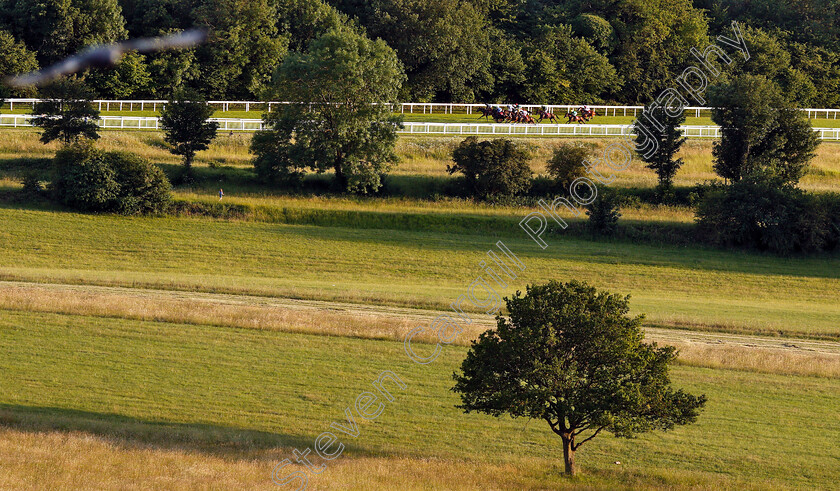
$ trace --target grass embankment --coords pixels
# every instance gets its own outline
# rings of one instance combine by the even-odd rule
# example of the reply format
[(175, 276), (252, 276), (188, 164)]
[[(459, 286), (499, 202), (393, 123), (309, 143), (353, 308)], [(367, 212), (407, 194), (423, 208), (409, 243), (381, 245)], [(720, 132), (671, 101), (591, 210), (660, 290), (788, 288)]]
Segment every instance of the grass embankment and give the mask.
[[(0, 319), (0, 365), (4, 374), (0, 455), (4, 462), (3, 487), (20, 488), (49, 483), (60, 486), (105, 487), (135, 479), (128, 487), (247, 487), (268, 485), (272, 466), (313, 441), (384, 370), (394, 370), (408, 385), (374, 422), (359, 421), (360, 437), (346, 440), (346, 453), (310, 482), (315, 489), (389, 487), (399, 478), (410, 488), (557, 488), (570, 483), (558, 475), (558, 442), (541, 422), (460, 414), (449, 376), (466, 354), (463, 347), (448, 347), (434, 364), (422, 367), (407, 360), (400, 343), (249, 330), (5, 311)], [(768, 375), (677, 366), (673, 371), (676, 385), (709, 396), (709, 404), (697, 424), (628, 441), (602, 436), (583, 447), (578, 457), (585, 475), (574, 484), (608, 489), (689, 486), (708, 488), (832, 487), (838, 478), (840, 426), (836, 417), (840, 387), (833, 379)]]
[(0, 209), (0, 274), (7, 279), (48, 282), (117, 285), (266, 295), (446, 309), (481, 272), (477, 262), (501, 238), (528, 267), (516, 282), (500, 293), (509, 294), (527, 282), (576, 278), (613, 291), (633, 294), (633, 308), (646, 313), (652, 325), (754, 333), (781, 334), (837, 339), (840, 335), (840, 304), (837, 297), (840, 260), (837, 256), (790, 258), (698, 248), (595, 242), (559, 235), (549, 239), (550, 247), (543, 251), (525, 235), (479, 231), (473, 234), (353, 228), (355, 223), (329, 227), (183, 218), (150, 218), (88, 215), (34, 210)]

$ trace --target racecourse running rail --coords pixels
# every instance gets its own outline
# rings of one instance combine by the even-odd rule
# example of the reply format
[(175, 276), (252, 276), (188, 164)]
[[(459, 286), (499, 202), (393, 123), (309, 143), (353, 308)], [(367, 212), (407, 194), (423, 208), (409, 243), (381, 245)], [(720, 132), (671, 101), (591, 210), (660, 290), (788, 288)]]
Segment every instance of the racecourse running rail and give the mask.
[[(596, 124), (524, 124), (502, 123), (444, 123), (406, 122), (403, 129), (399, 130), (400, 134), (436, 135), (523, 136), (559, 136), (610, 137), (633, 136), (632, 125)], [(97, 123), (101, 128), (121, 130), (160, 130), (160, 122), (158, 117), (101, 116)], [(263, 129), (264, 124), (262, 119), (212, 118), (209, 120), (219, 122), (219, 131), (238, 132), (253, 132)], [(686, 137), (695, 138), (720, 138), (720, 127), (712, 125), (685, 125), (680, 127)], [(0, 115), (0, 127), (32, 127), (31, 120), (34, 116), (25, 114)], [(821, 140), (840, 140), (840, 128), (814, 128)]]

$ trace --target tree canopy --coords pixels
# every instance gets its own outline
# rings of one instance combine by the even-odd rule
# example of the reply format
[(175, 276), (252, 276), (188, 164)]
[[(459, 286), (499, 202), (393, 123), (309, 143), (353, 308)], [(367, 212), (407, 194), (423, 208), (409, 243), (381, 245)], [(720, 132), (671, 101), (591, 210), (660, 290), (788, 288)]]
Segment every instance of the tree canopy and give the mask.
[(55, 140), (60, 140), (66, 145), (84, 138), (94, 140), (99, 138), (98, 132), (99, 128), (95, 121), (99, 118), (99, 112), (90, 102), (92, 94), (91, 90), (80, 80), (73, 78), (67, 78), (58, 80), (43, 90), (42, 95), (47, 98), (33, 105), (33, 125), (43, 129), (40, 139), (45, 144)]
[(695, 421), (706, 399), (671, 387), (667, 365), (676, 358), (675, 348), (644, 343), (641, 328), (642, 317), (629, 317), (629, 298), (603, 292), (580, 282), (561, 283), (553, 281), (546, 284), (528, 286), (525, 294), (518, 292), (506, 301), (508, 316), (497, 316), (497, 327), (485, 332), (473, 343), (461, 367), (461, 373), (452, 374), (456, 382), (453, 390), (461, 396), (460, 408), (497, 416), (506, 415), (544, 420), (562, 440), (566, 472), (573, 475), (575, 471), (575, 450), (605, 430), (619, 437), (631, 437), (638, 433), (654, 430), (665, 430)]
[(125, 38), (127, 33), (120, 6), (117, 0), (4, 0), (0, 5), (0, 17), (9, 30), (31, 50), (35, 52), (39, 62), (43, 66), (52, 63), (89, 45), (111, 42)]
[(176, 92), (173, 97), (166, 105), (161, 115), (160, 122), (165, 134), (165, 141), (170, 144), (172, 154), (183, 156), (185, 169), (189, 171), (196, 152), (207, 149), (210, 143), (216, 136), (219, 123), (207, 120), (213, 115), (213, 109), (201, 96), (193, 92), (180, 90)]
[[(6, 31), (0, 30), (0, 80), (4, 77), (32, 71), (38, 69), (38, 64), (33, 52), (27, 49), (23, 43), (15, 40), (13, 36)], [(9, 89), (5, 84), (0, 84), (0, 99), (13, 95), (31, 95), (25, 93), (29, 91), (13, 90)]]
[(291, 103), (277, 106), (265, 116), (266, 130), (255, 134), (251, 148), (257, 156), (255, 166), (263, 177), (296, 179), (307, 168), (319, 173), (333, 170), (338, 187), (342, 190), (363, 193), (375, 191), (382, 186), (382, 177), (397, 159), (394, 150), (400, 119), (392, 115), (391, 102), (396, 101), (404, 76), (395, 52), (382, 40), (373, 41), (348, 29), (343, 28), (329, 31), (312, 42), (306, 53), (291, 53), (279, 68), (273, 90), (276, 97)]
[(717, 0), (559, 0), (373, 0), (131, 0), (0, 0), (0, 27), (25, 46), (43, 66), (91, 44), (116, 41), (127, 37), (154, 36), (200, 26), (210, 29), (210, 42), (191, 50), (155, 53), (122, 67), (148, 71), (150, 84), (121, 84), (90, 84), (100, 98), (131, 91), (130, 97), (165, 97), (176, 87), (192, 88), (213, 99), (259, 99), (269, 87), (271, 74), (289, 52), (303, 53), (313, 40), (330, 30), (347, 28), (372, 40), (381, 39), (395, 51), (407, 77), (400, 94), (401, 100), (471, 102), (476, 101), (562, 104), (604, 101), (626, 104), (645, 104), (696, 61), (690, 54), (690, 48), (704, 49), (719, 33), (732, 37), (730, 21), (738, 21), (752, 57), (746, 62), (738, 57), (724, 70), (732, 75), (742, 72), (768, 77), (799, 106), (836, 107), (840, 102), (840, 51), (836, 9), (815, 0), (796, 0), (779, 4), (770, 0), (721, 2)]
[(712, 120), (721, 127), (721, 137), (713, 146), (714, 170), (722, 177), (731, 181), (737, 181), (749, 174), (758, 171), (768, 172), (785, 182), (795, 184), (805, 173), (819, 141), (804, 113), (795, 109), (793, 105), (782, 93), (777, 85), (762, 75), (743, 74), (709, 89), (709, 100), (713, 107)]

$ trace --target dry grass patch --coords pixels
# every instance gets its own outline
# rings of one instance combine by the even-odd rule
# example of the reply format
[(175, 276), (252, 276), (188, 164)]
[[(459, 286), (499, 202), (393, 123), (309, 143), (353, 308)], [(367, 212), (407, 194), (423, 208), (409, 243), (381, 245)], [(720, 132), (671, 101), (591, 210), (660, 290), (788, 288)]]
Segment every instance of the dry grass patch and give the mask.
[[(22, 490), (59, 489), (109, 489), (132, 490), (168, 489), (266, 489), (275, 487), (269, 478), (273, 466), (291, 453), (291, 448), (243, 451), (236, 457), (216, 455), (212, 453), (117, 443), (109, 439), (79, 431), (25, 431), (0, 427), (0, 456), (4, 470), (0, 475), (0, 488)], [(524, 459), (516, 464), (468, 461), (432, 458), (386, 457), (342, 457), (323, 473), (310, 479), (307, 489), (318, 490), (340, 489), (361, 490), (420, 490), (585, 489), (717, 489), (738, 487), (742, 489), (769, 489), (757, 483), (738, 482), (723, 475), (699, 472), (653, 470), (629, 467), (604, 470), (584, 469), (580, 478), (569, 480), (560, 475), (562, 469), (550, 459)], [(287, 470), (304, 470), (300, 465)]]
[(756, 372), (829, 377), (840, 378), (840, 354), (816, 353), (798, 350), (791, 350), (712, 344), (704, 344), (689, 342), (680, 342), (669, 340), (661, 343), (674, 346), (679, 350), (678, 362), (691, 366), (755, 371)]

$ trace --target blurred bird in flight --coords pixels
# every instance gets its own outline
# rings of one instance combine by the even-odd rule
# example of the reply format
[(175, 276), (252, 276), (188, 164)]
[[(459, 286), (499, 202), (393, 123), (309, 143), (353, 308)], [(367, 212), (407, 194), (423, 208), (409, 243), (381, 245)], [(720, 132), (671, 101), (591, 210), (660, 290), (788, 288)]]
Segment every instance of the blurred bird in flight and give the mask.
[(135, 39), (107, 45), (92, 46), (49, 67), (39, 71), (7, 78), (5, 83), (14, 87), (40, 86), (48, 83), (62, 76), (79, 72), (89, 67), (103, 67), (115, 65), (127, 51), (135, 51), (142, 53), (154, 52), (169, 49), (189, 48), (202, 43), (207, 39), (207, 32), (202, 29), (194, 29), (162, 37)]

